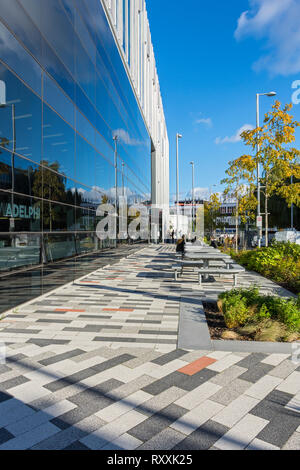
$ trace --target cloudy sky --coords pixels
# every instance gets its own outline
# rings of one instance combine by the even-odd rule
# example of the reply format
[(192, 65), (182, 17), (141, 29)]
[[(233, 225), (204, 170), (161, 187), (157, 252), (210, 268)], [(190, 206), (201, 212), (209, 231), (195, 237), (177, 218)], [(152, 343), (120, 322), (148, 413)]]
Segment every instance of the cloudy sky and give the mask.
[[(175, 194), (175, 132), (183, 133), (183, 138), (180, 142), (180, 191), (183, 198), (191, 189), (191, 160), (195, 161), (195, 185), (201, 194), (211, 186), (219, 183), (224, 176), (227, 162), (247, 152), (239, 137), (243, 130), (255, 127), (256, 117), (256, 93), (274, 91), (278, 92), (278, 99), (283, 103), (291, 102), (293, 94), (298, 100), (293, 109), (294, 116), (300, 121), (300, 80), (300, 0), (216, 0), (208, 2), (204, 0), (190, 0), (183, 4), (181, 0), (164, 1), (158, 0), (146, 0), (148, 10), (170, 141), (171, 179), (171, 193)], [(261, 97), (261, 115), (267, 112), (272, 104), (273, 98)], [(300, 130), (296, 141), (300, 147)]]

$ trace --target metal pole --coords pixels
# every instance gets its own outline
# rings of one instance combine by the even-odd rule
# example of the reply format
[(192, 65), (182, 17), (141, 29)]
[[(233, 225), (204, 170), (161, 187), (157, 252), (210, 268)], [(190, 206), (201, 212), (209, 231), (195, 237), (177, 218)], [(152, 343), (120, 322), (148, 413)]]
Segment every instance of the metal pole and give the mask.
[[(117, 177), (117, 150), (118, 136), (116, 136), (114, 137), (115, 145), (115, 159), (114, 165), (115, 163), (115, 207), (116, 221), (116, 225), (117, 223), (117, 208), (118, 194)], [(116, 246), (117, 244), (117, 239), (116, 241)]]
[(15, 104), (12, 104), (12, 126), (13, 136), (12, 159), (12, 187), (11, 202), (11, 206), (12, 216), (10, 220), (10, 232), (13, 232), (15, 228), (14, 211), (14, 200), (15, 180), (15, 161), (16, 141), (16, 135), (15, 114)]
[[(258, 201), (257, 212), (258, 217), (262, 216), (261, 215), (261, 195), (260, 172), (260, 165), (258, 160), (257, 165), (257, 197)], [(257, 93), (256, 96), (256, 123), (257, 129), (260, 125), (260, 118), (259, 101), (259, 97), (261, 96), (265, 96), (272, 97), (276, 96), (276, 92), (271, 92), (267, 93)], [(261, 247), (262, 231), (262, 224), (258, 229), (258, 244), (259, 248)], [(257, 158), (260, 150), (260, 146), (258, 142), (257, 145)], [(266, 226), (267, 224), (267, 207), (266, 209)], [(267, 240), (267, 226), (266, 228), (266, 242)], [(259, 138), (259, 131), (257, 137)]]
[(194, 185), (194, 162), (191, 162), (192, 168), (192, 233), (194, 229), (194, 215), (195, 209), (194, 211), (195, 202)]
[(236, 201), (236, 244), (235, 242), (236, 248), (236, 252), (238, 252), (238, 239), (239, 229), (238, 231), (239, 223), (239, 205), (238, 192), (238, 188), (237, 186)]
[(179, 137), (177, 133), (176, 138), (176, 195), (177, 207), (176, 209), (177, 219), (176, 238), (178, 238), (179, 222), (179, 169), (178, 154), (179, 150), (178, 141)]
[(125, 197), (125, 193), (124, 180), (124, 162), (122, 162), (122, 194), (123, 198)]
[(117, 147), (118, 137), (116, 136), (114, 137), (115, 145), (115, 153), (114, 157), (115, 175), (115, 198), (116, 212), (117, 210), (117, 203), (118, 195), (117, 178)]
[[(257, 216), (260, 217), (261, 213), (261, 198), (260, 177), (260, 165), (258, 160), (257, 165), (257, 198), (258, 202), (257, 209)], [(260, 124), (259, 105), (259, 98), (260, 94), (257, 94), (256, 97), (257, 98), (256, 103), (256, 127), (258, 128)], [(258, 227), (258, 247), (261, 248), (262, 227)], [(259, 143), (257, 143), (257, 159), (260, 149)], [(258, 133), (258, 137), (259, 139), (259, 135)]]

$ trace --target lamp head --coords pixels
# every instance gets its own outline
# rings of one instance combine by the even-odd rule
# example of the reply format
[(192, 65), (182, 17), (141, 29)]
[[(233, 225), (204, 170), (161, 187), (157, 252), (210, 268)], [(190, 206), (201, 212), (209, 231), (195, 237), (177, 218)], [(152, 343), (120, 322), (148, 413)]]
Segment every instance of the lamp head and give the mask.
[(177, 138), (182, 138), (183, 136), (181, 134), (177, 133)]
[(266, 96), (273, 97), (277, 95), (277, 93), (273, 91), (274, 92), (270, 92), (266, 94), (268, 95)]

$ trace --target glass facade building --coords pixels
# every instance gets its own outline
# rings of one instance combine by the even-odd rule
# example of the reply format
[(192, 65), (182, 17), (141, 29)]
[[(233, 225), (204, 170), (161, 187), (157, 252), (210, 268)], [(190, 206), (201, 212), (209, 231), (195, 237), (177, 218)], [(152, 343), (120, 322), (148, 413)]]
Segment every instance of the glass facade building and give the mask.
[[(38, 294), (50, 289), (45, 275), (48, 266), (61, 260), (73, 260), (68, 267), (76, 279), (76, 260), (84, 254), (97, 253), (106, 248), (116, 247), (117, 240), (100, 241), (96, 235), (97, 218), (96, 210), (101, 201), (115, 203), (116, 185), (118, 194), (126, 195), (129, 203), (159, 203), (157, 173), (160, 169), (160, 160), (164, 158), (165, 173), (168, 166), (168, 144), (164, 120), (155, 114), (161, 113), (161, 101), (150, 70), (150, 56), (144, 55), (146, 45), (141, 34), (142, 11), (135, 12), (136, 5), (141, 2), (144, 25), (146, 20), (144, 1), (122, 0), (109, 2), (97, 0), (0, 0), (0, 282), (1, 296), (8, 281), (13, 288), (16, 277), (20, 285), (26, 279), (29, 292), (32, 286), (41, 285)], [(168, 194), (168, 175), (164, 173), (166, 183), (165, 194)], [(116, 160), (114, 136), (118, 137)]]

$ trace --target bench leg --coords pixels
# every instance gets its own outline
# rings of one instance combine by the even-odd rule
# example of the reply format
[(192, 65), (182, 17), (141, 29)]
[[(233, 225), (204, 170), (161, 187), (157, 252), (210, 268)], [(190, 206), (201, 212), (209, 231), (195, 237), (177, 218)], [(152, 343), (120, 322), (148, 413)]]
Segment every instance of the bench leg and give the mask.
[(237, 276), (239, 275), (235, 274), (234, 275), (234, 287), (237, 287), (238, 285)]
[(200, 273), (198, 273), (199, 281), (199, 286), (202, 287), (202, 274)]
[(178, 279), (178, 272), (176, 269), (174, 275), (175, 273), (175, 281), (179, 280)]

